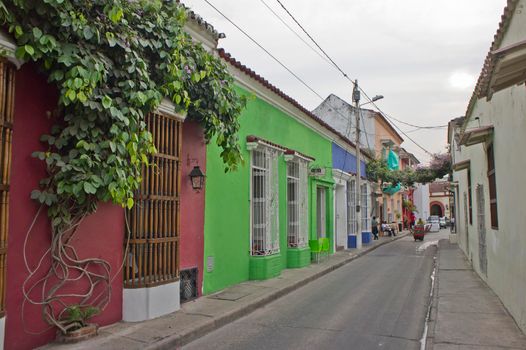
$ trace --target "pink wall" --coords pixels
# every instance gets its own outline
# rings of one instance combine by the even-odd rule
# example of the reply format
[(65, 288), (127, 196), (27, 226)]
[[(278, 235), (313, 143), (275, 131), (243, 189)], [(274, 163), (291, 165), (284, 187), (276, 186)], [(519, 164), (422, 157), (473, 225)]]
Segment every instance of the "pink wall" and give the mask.
[[(33, 335), (24, 331), (24, 324), (29, 331), (40, 332), (47, 327), (42, 319), (40, 306), (27, 304), (22, 316), (22, 284), (28, 273), (23, 262), (23, 244), (26, 233), (39, 207), (30, 197), (31, 190), (38, 188), (39, 180), (45, 176), (45, 169), (42, 162), (30, 156), (33, 151), (44, 149), (44, 145), (39, 141), (41, 134), (48, 132), (53, 121), (46, 115), (46, 111), (52, 110), (56, 104), (57, 98), (55, 89), (47, 84), (45, 77), (37, 73), (35, 68), (26, 63), (16, 74), (16, 91), (10, 195), (9, 228), (7, 267), (6, 317), (5, 343), (6, 349), (30, 349), (53, 340), (55, 336), (55, 330), (51, 330), (39, 335)], [(97, 212), (83, 221), (72, 243), (77, 248), (80, 258), (95, 257), (106, 259), (111, 265), (111, 273), (114, 278), (112, 285), (112, 295), (110, 303), (104, 312), (91, 320), (100, 325), (106, 325), (122, 320), (122, 274), (119, 270), (122, 262), (124, 223), (123, 208), (108, 204), (102, 204)], [(39, 259), (49, 246), (51, 229), (44, 209), (40, 214), (29, 237), (27, 247), (29, 265), (33, 267), (37, 265)], [(43, 261), (43, 272), (49, 265), (49, 255)]]
[(206, 174), (206, 145), (204, 140), (202, 127), (198, 123), (191, 121), (185, 121), (183, 125), (182, 156), (181, 202), (181, 223), (180, 270), (197, 267), (198, 269), (198, 291), (201, 296), (201, 290), (203, 274), (204, 214), (205, 196), (204, 189), (198, 192), (192, 189), (189, 177), (190, 172), (194, 166), (199, 165), (202, 171)]

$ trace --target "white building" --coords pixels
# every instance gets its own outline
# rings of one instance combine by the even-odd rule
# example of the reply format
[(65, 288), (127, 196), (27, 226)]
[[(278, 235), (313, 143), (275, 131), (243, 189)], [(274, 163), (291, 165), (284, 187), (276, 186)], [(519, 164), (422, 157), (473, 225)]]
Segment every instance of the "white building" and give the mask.
[[(356, 139), (356, 121), (355, 112), (356, 108), (344, 100), (331, 93), (317, 108), (313, 110), (313, 114), (322, 119), (334, 128), (354, 142)], [(360, 134), (360, 145), (371, 150), (374, 154), (375, 148), (375, 111), (364, 109), (360, 109), (360, 117), (362, 122)]]
[(526, 79), (526, 0), (508, 0), (504, 13), (467, 110), (465, 119), (457, 118), (449, 123), (448, 137), (454, 170), (452, 184), (455, 189), (457, 228), (459, 245), (472, 263), (474, 269), (496, 293), (522, 330), (526, 332), (526, 218), (525, 211), (526, 187), (523, 181), (526, 171), (526, 88), (524, 83)]
[(415, 214), (416, 223), (421, 218), (425, 223), (430, 214), (429, 207), (430, 209), (429, 188), (429, 184), (415, 184), (415, 190), (413, 195), (413, 199), (415, 207), (416, 207), (417, 211)]

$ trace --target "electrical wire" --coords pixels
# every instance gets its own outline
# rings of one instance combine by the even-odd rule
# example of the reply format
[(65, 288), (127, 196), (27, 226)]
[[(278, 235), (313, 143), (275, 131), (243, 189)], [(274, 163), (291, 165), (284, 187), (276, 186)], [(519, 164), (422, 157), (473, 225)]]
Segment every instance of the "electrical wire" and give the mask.
[(344, 77), (352, 81), (348, 76), (334, 61), (317, 42), (313, 38), (305, 29), (299, 22), (282, 3), (280, 0), (276, 0), (285, 11), (302, 30), (309, 38), (318, 48), (332, 63), (342, 74)]
[(315, 53), (322, 59), (326, 62), (332, 65), (330, 61), (323, 55), (313, 47), (303, 38), (280, 16), (263, 0), (259, 0), (277, 19), (284, 25), (299, 39), (309, 48)]
[(312, 88), (301, 78), (297, 75), (289, 68), (273, 55), (240, 27), (211, 3), (207, 0), (203, 0), (217, 12), (228, 21), (237, 29), (242, 33), (251, 41), (261, 49), (275, 61), (292, 75), (299, 81), (308, 89), (317, 96), (323, 100), (323, 97), (319, 94)]
[[(329, 60), (336, 69), (348, 80), (355, 86), (355, 81), (351, 80), (348, 75), (343, 69), (338, 66), (335, 62), (317, 42), (307, 31), (294, 16), (283, 4), (280, 0), (276, 0), (284, 10), (293, 20), (309, 38), (320, 50)], [(428, 126), (421, 126), (405, 122), (396, 118), (389, 116), (391, 119), (403, 124), (417, 128), (425, 129), (429, 129), (444, 128), (448, 125)], [(365, 94), (362, 88), (359, 89)], [(382, 112), (383, 115), (386, 116), (386, 113)]]
[(373, 104), (378, 111), (383, 116), (387, 119), (390, 120), (393, 126), (417, 146), (429, 155), (433, 154), (430, 152), (414, 140), (405, 132), (398, 127), (393, 121), (390, 116), (386, 115), (367, 94), (363, 89), (359, 87), (360, 90), (364, 95), (367, 99), (369, 101)]
[[(244, 30), (228, 17), (208, 0), (203, 0), (219, 14), (223, 17), (251, 41), (268, 55), (276, 62), (286, 70), (300, 82), (319, 98), (323, 101), (324, 99), (320, 94), (309, 85), (295, 73), (287, 66), (283, 63), (265, 48), (258, 42), (254, 39)], [(396, 125), (392, 122), (394, 127), (398, 129), (402, 134), (406, 135), (406, 137), (416, 145), (427, 153), (431, 155), (432, 154), (406, 134)], [(391, 119), (385, 115), (366, 93), (359, 87), (360, 90), (366, 97), (380, 112), (387, 119)], [(349, 121), (345, 136), (348, 140), (351, 127), (351, 122), (350, 117)], [(341, 70), (327, 54), (320, 48), (322, 51), (337, 68)], [(347, 78), (354, 84), (355, 82), (349, 79), (347, 75), (342, 71), (342, 74)], [(280, 6), (284, 7), (281, 3), (280, 1)], [(313, 39), (309, 34), (309, 38)], [(320, 46), (314, 41), (318, 47)], [(360, 147), (359, 144), (355, 146)]]
[[(208, 0), (202, 0), (205, 2), (215, 10), (219, 14), (223, 17), (251, 41), (261, 49), (275, 61), (305, 86), (319, 98), (323, 101), (325, 100), (324, 98), (289, 68), (273, 55), (265, 48), (254, 39), (244, 30), (234, 22)], [(348, 140), (350, 140), (349, 136), (352, 128), (352, 117), (348, 119), (348, 123), (344, 134), (342, 135)], [(347, 160), (348, 152), (346, 152), (345, 155), (342, 168), (346, 169), (345, 168), (345, 164)], [(340, 114), (342, 117), (347, 118), (335, 108), (331, 105), (338, 114)], [(336, 139), (332, 138), (330, 141), (335, 143)], [(360, 147), (359, 144), (355, 146)], [(340, 178), (341, 181), (341, 175)]]

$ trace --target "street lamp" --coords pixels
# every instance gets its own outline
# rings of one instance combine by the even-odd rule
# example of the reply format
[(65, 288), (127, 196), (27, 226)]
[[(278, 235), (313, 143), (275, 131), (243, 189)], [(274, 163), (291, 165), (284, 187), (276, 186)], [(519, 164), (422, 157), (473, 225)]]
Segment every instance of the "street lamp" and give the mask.
[(199, 166), (195, 166), (192, 170), (189, 175), (191, 182), (192, 188), (198, 192), (203, 188), (205, 176), (203, 172), (201, 170)]
[(384, 96), (382, 95), (378, 95), (374, 96), (371, 100), (371, 101), (364, 103), (359, 106), (360, 107), (366, 104), (372, 103), (384, 98)]

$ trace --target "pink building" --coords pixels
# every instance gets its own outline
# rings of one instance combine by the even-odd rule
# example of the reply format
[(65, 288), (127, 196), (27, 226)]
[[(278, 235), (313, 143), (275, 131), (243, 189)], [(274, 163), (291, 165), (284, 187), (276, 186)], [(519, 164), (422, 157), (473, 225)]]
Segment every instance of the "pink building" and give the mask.
[[(156, 232), (138, 232), (136, 223), (130, 224), (130, 235), (125, 224), (125, 210), (119, 206), (100, 203), (97, 212), (83, 220), (70, 244), (74, 246), (80, 258), (98, 258), (106, 260), (110, 266), (111, 295), (106, 307), (90, 321), (102, 326), (125, 320), (141, 320), (155, 317), (178, 310), (181, 302), (201, 295), (203, 263), (204, 189), (194, 190), (188, 174), (197, 166), (206, 174), (206, 150), (202, 127), (198, 123), (184, 118), (162, 105), (149, 119), (162, 118), (172, 129), (164, 133), (173, 139), (172, 145), (151, 158), (161, 167), (172, 170), (169, 175), (175, 185), (169, 194), (160, 196), (148, 191), (145, 183), (135, 202), (147, 203), (172, 219), (174, 224), (167, 228), (158, 228)], [(38, 282), (49, 270), (51, 260), (48, 251), (51, 240), (50, 224), (45, 208), (29, 197), (32, 191), (39, 188), (39, 181), (47, 176), (44, 163), (31, 155), (36, 151), (45, 151), (47, 146), (39, 140), (56, 122), (49, 112), (57, 106), (57, 90), (47, 83), (47, 77), (38, 72), (33, 64), (16, 65), (12, 62), (0, 62), (0, 158), (2, 171), (0, 178), (0, 349), (31, 349), (55, 340), (57, 328), (52, 328), (42, 319), (42, 305), (31, 304), (24, 295), (24, 290), (29, 298), (38, 301), (45, 286)], [(208, 50), (215, 50), (219, 34), (205, 22), (195, 20), (190, 12), (188, 32), (199, 39)], [(163, 278), (159, 278), (160, 270), (151, 272), (146, 253), (161, 261), (169, 261), (163, 271)], [(65, 287), (66, 292), (84, 292), (89, 284), (81, 279)], [(1, 32), (0, 47), (12, 52), (14, 46), (9, 37)], [(137, 205), (127, 216), (131, 220), (142, 208)], [(75, 298), (69, 298), (68, 303), (76, 303)], [(153, 283), (145, 283), (148, 276)], [(123, 252), (129, 244), (126, 257)], [(144, 249), (148, 244), (154, 249)], [(150, 172), (151, 176), (161, 176)]]

